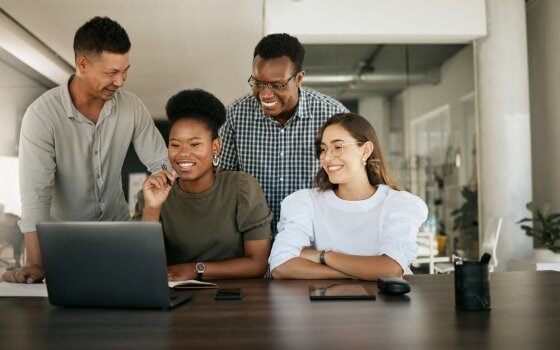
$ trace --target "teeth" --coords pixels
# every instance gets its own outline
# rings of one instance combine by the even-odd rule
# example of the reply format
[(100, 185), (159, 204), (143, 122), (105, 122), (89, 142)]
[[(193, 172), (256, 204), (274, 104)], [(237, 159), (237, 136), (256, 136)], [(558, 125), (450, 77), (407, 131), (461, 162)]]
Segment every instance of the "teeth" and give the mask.
[(328, 166), (327, 168), (329, 172), (332, 172), (340, 170), (343, 167), (340, 165), (337, 165), (333, 166)]
[(191, 162), (182, 162), (178, 164), (180, 165), (179, 166), (184, 168), (193, 166), (195, 164)]
[(266, 107), (273, 107), (277, 102), (278, 101), (268, 103), (263, 101), (261, 101), (262, 105), (264, 105)]

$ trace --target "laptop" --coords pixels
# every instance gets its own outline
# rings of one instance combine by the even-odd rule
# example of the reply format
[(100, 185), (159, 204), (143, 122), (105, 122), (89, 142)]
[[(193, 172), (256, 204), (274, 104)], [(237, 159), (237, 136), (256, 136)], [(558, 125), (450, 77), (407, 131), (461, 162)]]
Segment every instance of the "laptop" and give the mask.
[(161, 222), (130, 222), (44, 222), (37, 225), (38, 238), (42, 255), (49, 300), (52, 305), (83, 307), (162, 309), (167, 310), (193, 297), (193, 291), (175, 291), (172, 297), (172, 291), (168, 286), (163, 235)]

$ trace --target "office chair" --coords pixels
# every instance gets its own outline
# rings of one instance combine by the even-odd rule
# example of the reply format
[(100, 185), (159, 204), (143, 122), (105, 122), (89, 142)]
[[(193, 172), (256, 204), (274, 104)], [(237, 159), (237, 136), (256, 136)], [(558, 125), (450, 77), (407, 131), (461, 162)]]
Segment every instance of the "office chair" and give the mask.
[[(503, 218), (501, 217), (492, 217), (487, 221), (486, 230), (483, 239), (480, 251), (480, 255), (487, 253), (491, 254), (492, 257), (489, 263), (489, 272), (493, 272), (498, 265), (498, 261), (496, 252), (501, 230)], [(434, 267), (435, 273), (450, 273), (454, 272), (454, 267), (453, 262), (449, 263), (436, 263)]]

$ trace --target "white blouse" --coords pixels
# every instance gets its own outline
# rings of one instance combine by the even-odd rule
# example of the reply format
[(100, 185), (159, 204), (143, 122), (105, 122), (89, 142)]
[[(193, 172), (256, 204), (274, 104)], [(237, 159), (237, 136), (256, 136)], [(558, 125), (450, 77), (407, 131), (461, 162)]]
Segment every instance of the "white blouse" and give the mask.
[(280, 218), (278, 229), (269, 259), (270, 269), (272, 270), (289, 260), (300, 255), (302, 248), (311, 247), (317, 250), (329, 250), (346, 254), (368, 256), (387, 255), (400, 264), (406, 274), (412, 274), (408, 266), (416, 258), (417, 250), (416, 239), (419, 227), (426, 219), (428, 210), (425, 204), (420, 198), (405, 191), (397, 191), (385, 185), (379, 185), (376, 192), (369, 199), (358, 201), (349, 201), (341, 199), (331, 190), (305, 189), (294, 192), (282, 201)]

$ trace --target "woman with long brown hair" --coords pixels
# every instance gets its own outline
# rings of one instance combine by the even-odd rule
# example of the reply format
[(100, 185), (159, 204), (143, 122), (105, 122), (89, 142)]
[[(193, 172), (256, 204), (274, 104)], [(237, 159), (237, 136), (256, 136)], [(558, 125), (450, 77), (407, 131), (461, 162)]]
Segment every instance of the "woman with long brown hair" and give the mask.
[(365, 118), (353, 113), (336, 114), (324, 124), (315, 140), (316, 155), (322, 165), (315, 178), (316, 188), (297, 191), (284, 199), (281, 208), (281, 214), (278, 230), (269, 260), (273, 278), (329, 279), (334, 278), (356, 278), (366, 280), (375, 280), (381, 276), (400, 276), (404, 273), (411, 273), (409, 265), (416, 257), (416, 237), (419, 227), (427, 218), (427, 207), (421, 199), (405, 191), (401, 191), (391, 176), (384, 161), (377, 136), (373, 127)]

